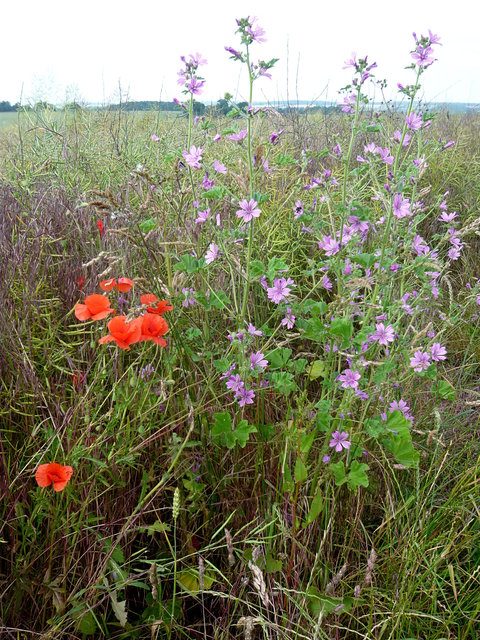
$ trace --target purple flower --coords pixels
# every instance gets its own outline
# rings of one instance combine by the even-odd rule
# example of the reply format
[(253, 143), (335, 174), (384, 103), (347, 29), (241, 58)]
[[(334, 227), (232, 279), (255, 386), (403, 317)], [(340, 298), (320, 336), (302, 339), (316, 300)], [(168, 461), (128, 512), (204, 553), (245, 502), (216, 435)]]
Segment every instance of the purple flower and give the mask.
[(244, 139), (247, 135), (247, 129), (239, 131), (237, 134), (232, 134), (228, 136), (228, 139), (234, 141), (240, 141)]
[(242, 407), (246, 404), (252, 404), (255, 397), (255, 394), (253, 390), (249, 390), (245, 387), (240, 388), (235, 395), (235, 399), (237, 400), (240, 407)]
[(338, 430), (334, 432), (333, 431), (329, 446), (336, 449), (334, 450), (339, 453), (344, 449), (349, 449), (352, 443), (348, 439), (348, 432), (339, 432)]
[(242, 53), (229, 46), (225, 46), (224, 49), (231, 54), (232, 58), (240, 60), (244, 59), (243, 58)]
[(247, 323), (247, 330), (250, 335), (254, 336), (262, 336), (263, 334), (264, 333), (260, 330), (256, 329), (256, 327), (251, 323)]
[(258, 204), (253, 198), (248, 201), (245, 199), (241, 201), (240, 200), (239, 205), (240, 209), (236, 213), (238, 218), (243, 218), (244, 222), (250, 222), (254, 218), (259, 218), (261, 211), (258, 207)]
[(299, 218), (303, 215), (304, 211), (303, 205), (301, 201), (297, 200), (295, 203), (294, 210), (294, 219), (298, 219)]
[(324, 464), (328, 464), (329, 463), (331, 459), (329, 455), (327, 454), (322, 457), (322, 461)]
[(194, 77), (189, 80), (189, 81), (187, 85), (187, 89), (194, 95), (199, 95), (202, 93), (204, 84), (206, 82), (195, 77)]
[(218, 255), (219, 249), (218, 245), (214, 243), (210, 243), (210, 244), (207, 251), (205, 255), (205, 260), (206, 264), (210, 264), (216, 259)]
[(266, 42), (266, 38), (262, 37), (265, 35), (265, 30), (256, 23), (258, 19), (257, 17), (252, 17), (250, 22), (250, 26), (246, 30), (249, 35), (253, 41), (260, 43)]
[(182, 303), (182, 304), (186, 309), (188, 306), (192, 306), (197, 302), (195, 298), (196, 291), (192, 288), (184, 288), (183, 287), (182, 292), (185, 297), (185, 299)]
[(410, 203), (409, 199), (404, 199), (401, 194), (395, 194), (393, 201), (393, 214), (396, 218), (401, 219), (408, 216), (410, 217), (413, 215), (410, 209)]
[(294, 285), (294, 281), (290, 278), (287, 279), (283, 278), (275, 279), (274, 278), (273, 287), (268, 287), (267, 292), (268, 298), (277, 304), (286, 299), (290, 293), (291, 289), (290, 290), (289, 285)]
[(333, 287), (333, 286), (327, 274), (323, 276), (322, 281), (322, 285), (327, 291), (331, 291)]
[(213, 163), (214, 169), (217, 173), (226, 174), (227, 172), (226, 166), (221, 163), (217, 160), (214, 160), (214, 165)]
[(372, 337), (373, 340), (378, 342), (381, 345), (388, 346), (388, 342), (393, 342), (395, 338), (395, 332), (393, 326), (389, 324), (386, 328), (383, 323), (375, 324), (376, 330)]
[(228, 379), (226, 383), (226, 387), (231, 390), (237, 393), (243, 388), (244, 388), (244, 383), (241, 378), (239, 374), (234, 374), (236, 375), (231, 375)]
[(430, 366), (430, 356), (427, 352), (423, 352), (419, 350), (415, 352), (413, 357), (410, 357), (410, 366), (413, 367), (415, 372), (421, 372), (426, 369)]
[(343, 373), (338, 376), (337, 379), (342, 382), (342, 387), (346, 389), (350, 387), (354, 389), (358, 389), (358, 381), (361, 376), (359, 372), (348, 368), (343, 371)]
[(214, 186), (214, 180), (209, 180), (208, 173), (209, 172), (206, 172), (202, 180), (202, 185), (204, 188), (204, 189), (208, 191), (209, 190)]
[(203, 152), (201, 147), (196, 147), (192, 145), (189, 151), (184, 151), (183, 156), (189, 166), (193, 168), (200, 169), (200, 163), (202, 159), (202, 152)]
[(218, 142), (221, 138), (221, 135), (217, 133), (214, 137), (213, 140), (214, 142)]
[(342, 112), (349, 114), (354, 114), (356, 110), (352, 107), (356, 102), (356, 98), (355, 94), (351, 94), (348, 96), (344, 96), (343, 98), (343, 102), (338, 104), (338, 106), (342, 106)]
[(250, 365), (251, 370), (254, 371), (256, 366), (258, 366), (264, 369), (268, 366), (268, 362), (265, 358), (264, 354), (262, 352), (258, 351), (256, 352), (251, 354), (250, 357), (251, 364)]
[(423, 122), (422, 117), (420, 114), (412, 113), (411, 114), (405, 117), (405, 120), (409, 129), (413, 131), (417, 131), (423, 126)]
[(435, 60), (433, 56), (433, 50), (431, 46), (424, 47), (422, 44), (418, 44), (417, 48), (411, 55), (414, 60), (416, 65), (420, 67), (426, 67), (431, 65)]
[(318, 246), (325, 251), (327, 256), (331, 256), (339, 252), (340, 248), (340, 243), (333, 238), (329, 235), (323, 236), (322, 240), (318, 242)]
[(448, 223), (452, 222), (457, 216), (456, 212), (447, 213), (446, 211), (442, 211), (442, 213), (438, 220), (443, 222)]
[(210, 208), (208, 208), (204, 211), (198, 211), (197, 216), (198, 214), (198, 216), (195, 221), (196, 224), (201, 224), (207, 221), (210, 215)]
[(278, 140), (280, 136), (284, 133), (284, 129), (279, 130), (281, 131), (276, 132), (272, 132), (270, 136), (270, 142), (275, 145), (278, 144)]
[(296, 317), (292, 312), (291, 308), (287, 307), (286, 311), (285, 316), (280, 323), (288, 329), (292, 329), (294, 325)]
[(447, 353), (446, 348), (436, 341), (432, 346), (430, 350), (432, 360), (436, 362), (441, 361), (446, 359), (446, 355)]
[(158, 137), (154, 132), (151, 137), (152, 141), (156, 142), (160, 141), (160, 137)]

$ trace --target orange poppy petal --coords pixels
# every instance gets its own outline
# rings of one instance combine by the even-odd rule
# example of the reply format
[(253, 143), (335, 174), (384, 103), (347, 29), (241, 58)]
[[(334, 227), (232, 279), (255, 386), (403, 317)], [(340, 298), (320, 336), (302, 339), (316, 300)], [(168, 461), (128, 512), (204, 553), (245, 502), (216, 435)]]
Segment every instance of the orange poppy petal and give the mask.
[(115, 279), (113, 278), (109, 278), (111, 279), (104, 280), (99, 283), (100, 288), (105, 291), (109, 291), (113, 289), (115, 287), (116, 283)]
[(81, 303), (77, 303), (76, 307), (75, 305), (74, 313), (77, 319), (81, 321), (85, 321), (91, 318), (91, 315), (86, 305)]
[(141, 303), (144, 304), (151, 304), (155, 303), (158, 299), (154, 294), (143, 294), (140, 299)]
[(117, 289), (121, 292), (127, 292), (131, 289), (134, 284), (134, 282), (130, 279), (129, 278), (121, 277), (122, 278), (118, 278), (117, 285), (116, 284)]
[(107, 335), (100, 338), (98, 342), (100, 343), (98, 344), (103, 344), (107, 342), (109, 342), (116, 339), (111, 335)]
[(35, 474), (35, 478), (37, 483), (40, 487), (45, 487), (51, 485), (51, 480), (48, 476), (48, 472), (49, 464), (41, 464), (37, 469)]
[(163, 338), (156, 337), (152, 337), (154, 338), (150, 338), (158, 345), (164, 347), (168, 344), (167, 343)]
[(109, 315), (110, 314), (116, 312), (112, 309), (108, 309), (106, 310), (91, 316), (92, 320), (99, 320), (103, 319)]

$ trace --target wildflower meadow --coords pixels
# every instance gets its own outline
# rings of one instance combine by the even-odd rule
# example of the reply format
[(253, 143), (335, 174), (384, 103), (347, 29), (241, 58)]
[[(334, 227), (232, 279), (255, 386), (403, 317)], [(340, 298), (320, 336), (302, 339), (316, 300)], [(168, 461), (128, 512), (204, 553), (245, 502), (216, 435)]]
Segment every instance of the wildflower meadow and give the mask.
[(475, 640), (480, 637), (479, 327), (480, 311), (480, 114), (451, 115), (423, 104), (421, 86), (443, 43), (437, 34), (414, 35), (394, 104), (378, 102), (381, 62), (354, 54), (344, 63), (350, 79), (333, 110), (311, 113), (256, 105), (261, 86), (274, 78), (277, 59), (261, 59), (269, 25), (249, 16), (232, 25), (231, 44), (217, 53), (244, 67), (246, 107), (227, 97), (229, 113), (195, 109), (208, 80), (208, 61), (196, 51), (181, 57), (175, 114), (77, 108), (61, 113), (29, 109), (0, 134), (0, 491), (0, 634), (2, 638), (268, 639)]

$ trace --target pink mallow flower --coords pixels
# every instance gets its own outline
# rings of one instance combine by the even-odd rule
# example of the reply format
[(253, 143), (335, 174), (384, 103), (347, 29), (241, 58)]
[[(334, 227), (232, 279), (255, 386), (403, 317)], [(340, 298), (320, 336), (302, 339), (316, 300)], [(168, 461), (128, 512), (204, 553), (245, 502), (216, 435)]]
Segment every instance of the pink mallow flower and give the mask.
[(343, 373), (338, 376), (337, 379), (342, 382), (342, 387), (346, 389), (350, 387), (354, 389), (358, 389), (358, 381), (361, 376), (359, 372), (348, 368), (343, 371)]
[(296, 317), (292, 312), (291, 308), (287, 307), (286, 311), (285, 316), (280, 323), (288, 329), (292, 329), (294, 325), (296, 318)]
[(376, 323), (376, 330), (372, 337), (373, 340), (378, 342), (380, 345), (387, 346), (389, 342), (393, 342), (395, 338), (395, 332), (393, 326), (389, 324), (386, 328), (383, 323)]
[(258, 203), (253, 199), (248, 200), (244, 199), (239, 202), (240, 209), (236, 212), (238, 218), (243, 218), (244, 222), (250, 222), (254, 218), (259, 218), (261, 211), (258, 207)]
[(430, 350), (431, 356), (433, 361), (437, 362), (445, 360), (446, 358), (447, 353), (446, 348), (436, 341), (435, 343), (433, 343)]
[(218, 255), (219, 249), (218, 245), (214, 243), (210, 243), (210, 244), (207, 251), (205, 255), (205, 260), (206, 264), (210, 264), (216, 259)]
[(201, 167), (200, 163), (202, 159), (202, 155), (203, 151), (201, 147), (196, 147), (192, 145), (189, 151), (184, 151), (183, 156), (189, 166), (193, 168), (200, 169)]
[(341, 432), (337, 431), (333, 432), (329, 445), (330, 447), (334, 448), (336, 452), (340, 453), (344, 449), (349, 449), (352, 443), (348, 439), (348, 432)]
[(340, 248), (340, 243), (329, 235), (324, 235), (321, 241), (318, 242), (318, 246), (325, 251), (327, 256), (332, 256), (339, 252)]
[(421, 372), (427, 369), (430, 365), (430, 354), (419, 350), (415, 352), (413, 357), (410, 357), (410, 366), (417, 372)]
[(225, 165), (221, 163), (216, 159), (214, 162), (213, 167), (214, 165), (214, 169), (217, 173), (226, 174), (227, 172), (227, 170)]
[(254, 371), (256, 366), (260, 367), (260, 368), (264, 369), (268, 366), (268, 362), (265, 358), (264, 354), (260, 351), (251, 354), (250, 357), (251, 364), (250, 365), (251, 370)]
[(287, 298), (291, 291), (289, 284), (294, 286), (294, 281), (290, 278), (287, 279), (283, 278), (275, 279), (274, 278), (273, 287), (268, 287), (267, 292), (268, 298), (276, 304), (278, 304)]
[(242, 407), (246, 404), (253, 404), (254, 398), (255, 398), (255, 394), (253, 390), (249, 390), (245, 387), (241, 387), (236, 393), (235, 398), (238, 402), (239, 406)]

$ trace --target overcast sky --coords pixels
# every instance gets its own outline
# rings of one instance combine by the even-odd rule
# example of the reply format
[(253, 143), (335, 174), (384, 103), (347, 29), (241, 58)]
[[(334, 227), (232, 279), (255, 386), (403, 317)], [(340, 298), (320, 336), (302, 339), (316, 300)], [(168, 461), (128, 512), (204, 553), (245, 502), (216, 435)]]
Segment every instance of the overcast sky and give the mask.
[(480, 102), (480, 40), (474, 0), (419, 0), (414, 3), (397, 3), (384, 0), (340, 0), (325, 2), (318, 0), (263, 0), (231, 2), (227, 0), (79, 0), (24, 0), (19, 2), (4, 0), (1, 7), (2, 29), (0, 40), (0, 100), (18, 101), (23, 95), (23, 102), (45, 99), (57, 103), (74, 98), (93, 103), (116, 100), (119, 80), (123, 91), (132, 100), (170, 100), (182, 97), (176, 82), (181, 56), (200, 51), (209, 63), (201, 68), (207, 84), (200, 100), (215, 101), (229, 91), (240, 101), (246, 98), (246, 75), (240, 73), (241, 64), (231, 61), (223, 46), (239, 45), (235, 18), (255, 15), (266, 32), (267, 43), (252, 46), (252, 59), (280, 58), (270, 80), (262, 78), (255, 86), (254, 101), (305, 100), (337, 100), (339, 89), (350, 81), (352, 71), (341, 69), (352, 52), (377, 62), (376, 78), (389, 80), (388, 97), (394, 97), (397, 81), (407, 84), (413, 81), (413, 73), (403, 68), (411, 63), (410, 51), (413, 47), (412, 31), (426, 35), (429, 29), (440, 36), (443, 46), (436, 46), (436, 61), (422, 77), (422, 95), (427, 101)]

